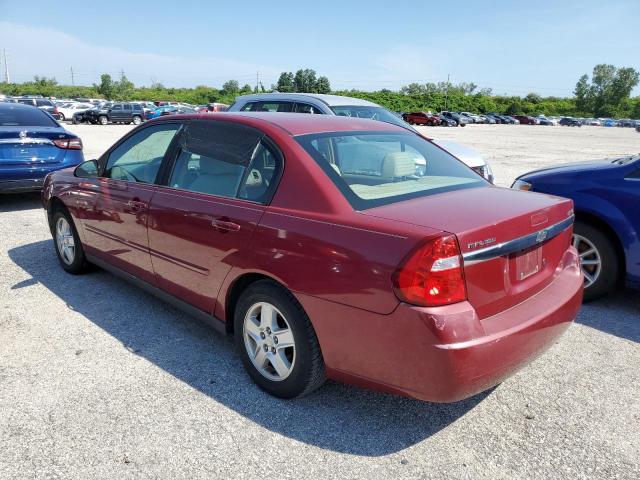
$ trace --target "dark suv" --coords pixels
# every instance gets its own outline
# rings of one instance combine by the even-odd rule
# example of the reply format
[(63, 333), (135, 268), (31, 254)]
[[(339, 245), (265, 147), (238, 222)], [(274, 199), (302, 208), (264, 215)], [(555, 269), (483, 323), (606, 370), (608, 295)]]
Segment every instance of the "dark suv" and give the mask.
[(132, 123), (136, 125), (140, 124), (145, 118), (144, 110), (140, 104), (134, 103), (113, 103), (113, 104), (100, 108), (91, 109), (84, 112), (83, 121), (105, 125), (109, 123)]

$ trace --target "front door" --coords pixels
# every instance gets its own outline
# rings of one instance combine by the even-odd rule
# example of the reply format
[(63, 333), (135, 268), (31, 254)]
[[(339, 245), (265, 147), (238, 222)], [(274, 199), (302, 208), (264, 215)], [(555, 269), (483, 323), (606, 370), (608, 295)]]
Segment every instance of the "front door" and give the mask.
[(113, 149), (101, 162), (104, 166), (101, 177), (85, 182), (84, 191), (78, 202), (87, 252), (96, 256), (150, 283), (155, 281), (148, 247), (147, 226), (149, 205), (156, 189), (155, 182), (167, 150), (180, 125), (176, 122), (149, 126), (128, 137)]
[(252, 128), (220, 122), (195, 121), (186, 127), (166, 186), (158, 186), (152, 200), (149, 215), (149, 244), (158, 287), (204, 311), (213, 313), (219, 289), (231, 266), (238, 263), (235, 257), (238, 251), (245, 251), (274, 188), (281, 161), (261, 140), (262, 134)]

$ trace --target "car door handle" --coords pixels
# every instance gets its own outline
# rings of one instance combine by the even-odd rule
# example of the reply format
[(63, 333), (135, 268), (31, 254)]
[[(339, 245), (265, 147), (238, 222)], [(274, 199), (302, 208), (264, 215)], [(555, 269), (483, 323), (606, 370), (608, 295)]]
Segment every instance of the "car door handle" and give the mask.
[(220, 230), (227, 231), (238, 232), (241, 228), (241, 226), (237, 224), (230, 221), (215, 219), (213, 220), (212, 221), (212, 226)]
[(139, 212), (145, 209), (146, 209), (147, 205), (145, 202), (135, 200), (131, 200), (127, 202), (127, 206), (129, 207), (132, 212)]

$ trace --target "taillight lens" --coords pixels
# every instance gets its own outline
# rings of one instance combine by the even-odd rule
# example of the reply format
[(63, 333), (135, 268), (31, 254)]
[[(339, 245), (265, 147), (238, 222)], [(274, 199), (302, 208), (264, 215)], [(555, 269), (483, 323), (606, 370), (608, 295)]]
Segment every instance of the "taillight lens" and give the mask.
[(455, 235), (448, 235), (428, 241), (412, 254), (400, 267), (394, 276), (394, 288), (397, 296), (402, 300), (412, 304), (423, 306), (441, 306), (466, 300), (466, 291), (463, 273), (462, 259)]
[(65, 138), (61, 139), (54, 139), (53, 142), (57, 147), (64, 149), (82, 150), (83, 146), (80, 138)]

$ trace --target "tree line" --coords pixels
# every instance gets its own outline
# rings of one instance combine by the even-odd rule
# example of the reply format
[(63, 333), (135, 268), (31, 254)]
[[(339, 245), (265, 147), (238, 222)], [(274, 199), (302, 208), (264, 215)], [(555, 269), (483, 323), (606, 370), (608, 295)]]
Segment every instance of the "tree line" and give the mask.
[(62, 98), (100, 98), (123, 101), (162, 100), (183, 102), (196, 105), (217, 102), (231, 104), (238, 95), (268, 91), (314, 93), (330, 93), (366, 99), (382, 105), (391, 110), (404, 112), (429, 110), (438, 112), (444, 110), (510, 114), (537, 114), (591, 117), (640, 118), (640, 97), (631, 98), (631, 92), (639, 84), (640, 76), (636, 70), (626, 67), (618, 68), (612, 65), (602, 64), (595, 66), (590, 77), (586, 75), (581, 76), (576, 85), (573, 97), (541, 96), (533, 92), (523, 96), (495, 95), (491, 89), (479, 88), (476, 84), (468, 82), (453, 84), (448, 82), (428, 83), (411, 83), (396, 91), (385, 89), (376, 91), (348, 90), (332, 90), (329, 79), (325, 76), (320, 76), (312, 69), (301, 69), (295, 72), (282, 72), (276, 83), (267, 88), (260, 84), (253, 86), (246, 84), (242, 86), (235, 80), (229, 80), (219, 88), (202, 85), (191, 88), (171, 88), (155, 82), (149, 86), (136, 87), (123, 73), (117, 81), (107, 74), (100, 75), (100, 83), (89, 86), (77, 86), (61, 85), (53, 78), (36, 76), (33, 81), (19, 84), (0, 83), (0, 93), (7, 95), (39, 94), (44, 96)]

